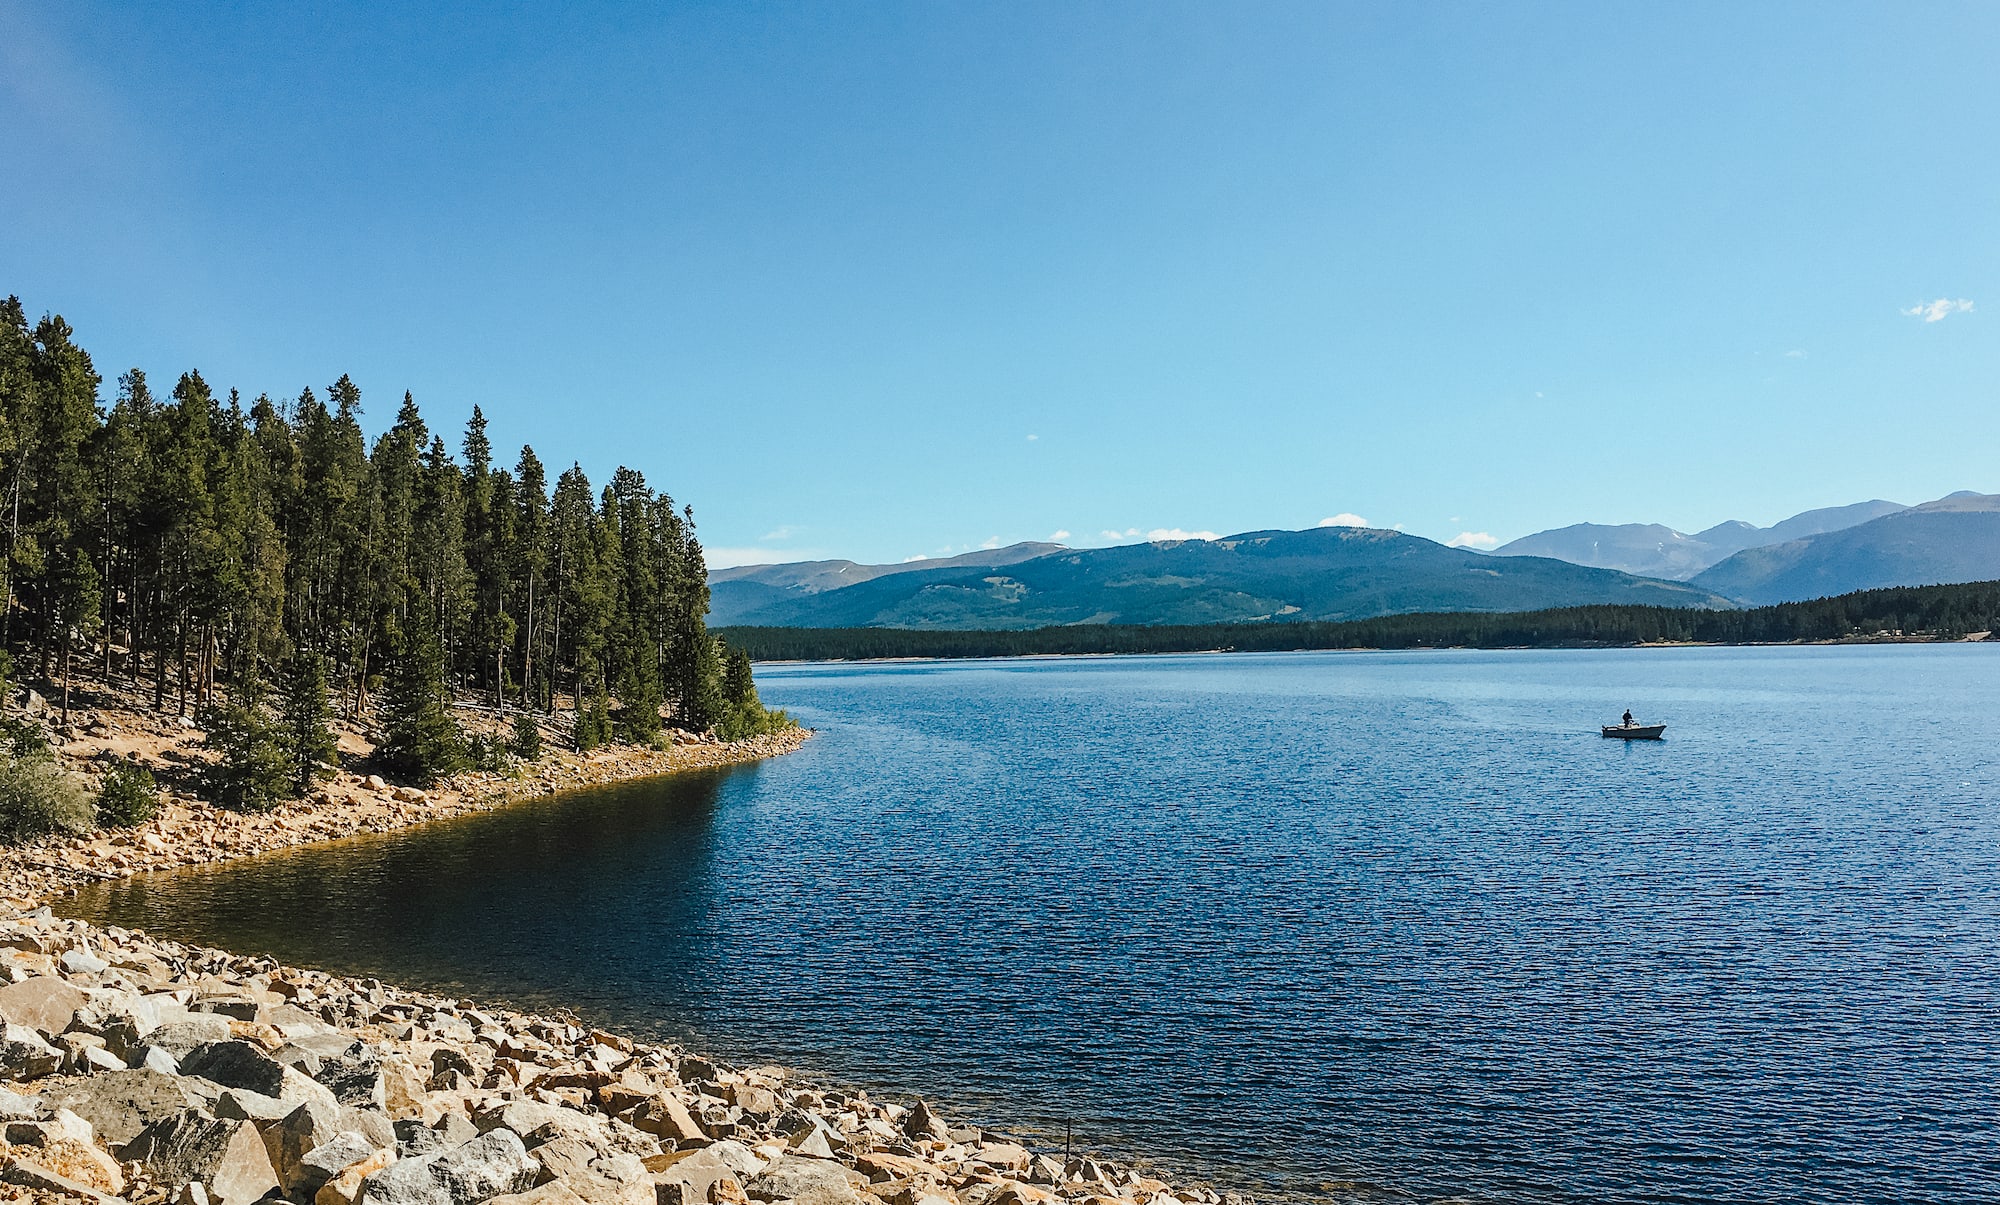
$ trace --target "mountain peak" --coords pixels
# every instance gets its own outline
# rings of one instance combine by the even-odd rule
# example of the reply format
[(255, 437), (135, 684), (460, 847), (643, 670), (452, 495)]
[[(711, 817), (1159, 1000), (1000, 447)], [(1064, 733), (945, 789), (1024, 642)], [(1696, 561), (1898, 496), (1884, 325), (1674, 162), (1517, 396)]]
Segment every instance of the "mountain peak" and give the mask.
[(1906, 509), (1902, 504), (1878, 499), (1851, 505), (1805, 511), (1764, 529), (1740, 520), (1725, 521), (1691, 536), (1660, 524), (1576, 524), (1523, 537), (1496, 550), (1495, 555), (1541, 555), (1581, 564), (1671, 580), (1687, 580), (1740, 551), (1850, 527)]
[(1002, 566), (916, 562), (859, 583), (814, 591), (749, 580), (720, 581), (711, 587), (711, 622), (717, 626), (896, 627), (926, 629), (1009, 629), (1071, 624), (1193, 624), (1344, 619), (1420, 611), (1505, 611), (1606, 602), (1679, 606), (1726, 606), (1719, 596), (1689, 587), (1537, 557), (1496, 558), (1388, 529), (1315, 528), (1249, 531), (1215, 539), (1160, 540), (1097, 549), (1065, 549)]

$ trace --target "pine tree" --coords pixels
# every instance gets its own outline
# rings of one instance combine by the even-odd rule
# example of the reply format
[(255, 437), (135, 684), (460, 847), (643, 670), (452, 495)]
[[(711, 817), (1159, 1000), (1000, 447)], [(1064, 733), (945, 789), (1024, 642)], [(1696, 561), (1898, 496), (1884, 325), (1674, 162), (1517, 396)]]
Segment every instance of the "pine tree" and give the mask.
[(531, 762), (539, 759), (544, 751), (540, 724), (531, 712), (525, 711), (517, 715), (513, 723), (510, 751), (520, 760)]
[(95, 632), (99, 621), (101, 579), (88, 555), (80, 548), (72, 548), (59, 574), (53, 595), (58, 617), (57, 625), (62, 677), (61, 710), (65, 723), (69, 719), (71, 700), (71, 662), (75, 641)]
[(310, 789), (313, 781), (329, 772), (325, 767), (338, 761), (338, 743), (331, 726), (334, 718), (327, 687), (324, 657), (316, 652), (299, 647), (287, 661), (280, 692), (280, 739), (287, 759), (292, 794), (302, 796)]
[(255, 683), (240, 690), (235, 698), (205, 706), (196, 713), (204, 732), (203, 745), (218, 758), (204, 774), (208, 795), (222, 806), (241, 811), (268, 811), (285, 798), (289, 789), (289, 761), (278, 730), (265, 714)]
[(415, 609), (383, 698), (383, 741), (377, 753), (392, 770), (426, 786), (469, 767), (466, 739), (450, 712), (442, 645), (428, 610), (420, 606)]
[(703, 630), (698, 630), (687, 639), (691, 647), (688, 681), (676, 715), (676, 726), (691, 732), (705, 732), (722, 719), (727, 709), (722, 690), (722, 664), (716, 640)]

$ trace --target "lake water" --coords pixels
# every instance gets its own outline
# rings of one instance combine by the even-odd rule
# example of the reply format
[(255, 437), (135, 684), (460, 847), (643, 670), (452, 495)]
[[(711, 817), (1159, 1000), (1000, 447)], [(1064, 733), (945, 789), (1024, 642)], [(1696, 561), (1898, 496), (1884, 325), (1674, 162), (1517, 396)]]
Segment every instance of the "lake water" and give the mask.
[[(104, 888), (80, 902), (93, 918), (335, 969), (582, 1015), (748, 1060), (778, 1060), (893, 1093), (923, 1093), (960, 1117), (1132, 1155), (1266, 1197), (1661, 1202), (1972, 1202), (2000, 1196), (2000, 648), (1976, 646), (1264, 655), (767, 667), (764, 696), (821, 731), (802, 752), (761, 765), (557, 798), (470, 820)], [(1595, 730), (1626, 708), (1671, 725), (1659, 744), (1603, 741)]]

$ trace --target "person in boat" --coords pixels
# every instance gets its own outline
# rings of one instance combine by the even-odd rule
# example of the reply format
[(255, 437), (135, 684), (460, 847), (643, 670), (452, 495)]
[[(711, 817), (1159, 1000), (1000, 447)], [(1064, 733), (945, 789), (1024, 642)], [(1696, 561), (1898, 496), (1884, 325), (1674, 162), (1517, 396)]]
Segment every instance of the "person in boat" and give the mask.
[(1634, 717), (1628, 708), (1623, 714), (1622, 721), (1623, 726), (1629, 728), (1634, 726)]

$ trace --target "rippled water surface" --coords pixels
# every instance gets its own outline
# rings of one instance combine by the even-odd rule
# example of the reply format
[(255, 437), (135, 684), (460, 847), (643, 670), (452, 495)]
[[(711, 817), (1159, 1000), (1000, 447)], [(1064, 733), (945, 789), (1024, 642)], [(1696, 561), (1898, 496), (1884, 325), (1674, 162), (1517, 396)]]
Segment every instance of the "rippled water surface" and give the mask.
[[(1083, 1142), (1273, 1194), (1589, 1201), (1980, 1201), (2000, 1198), (2000, 648), (1944, 647), (1266, 655), (766, 668), (764, 695), (821, 731), (802, 752), (758, 766), (562, 797), (467, 821), (105, 888), (81, 902), (93, 917), (337, 969), (578, 1013), (748, 1059), (776, 1059), (891, 1091), (921, 1092), (985, 1122), (1059, 1135), (1068, 1120)], [(1627, 707), (1672, 725), (1658, 745), (1603, 741), (1594, 727)]]

